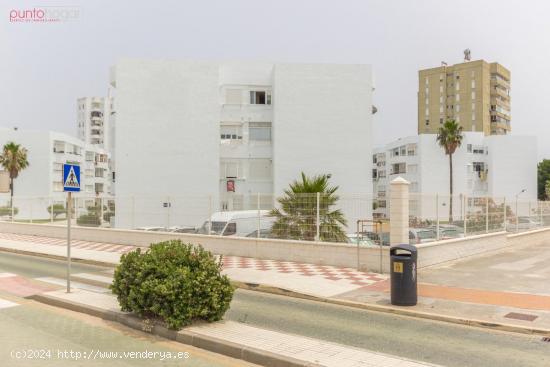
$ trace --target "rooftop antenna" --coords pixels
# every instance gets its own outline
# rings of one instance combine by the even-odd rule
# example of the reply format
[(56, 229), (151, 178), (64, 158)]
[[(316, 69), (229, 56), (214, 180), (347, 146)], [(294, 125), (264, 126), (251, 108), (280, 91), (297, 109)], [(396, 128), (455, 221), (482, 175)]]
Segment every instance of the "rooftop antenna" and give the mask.
[(469, 49), (465, 49), (464, 52), (464, 61), (467, 62), (471, 60), (471, 50)]

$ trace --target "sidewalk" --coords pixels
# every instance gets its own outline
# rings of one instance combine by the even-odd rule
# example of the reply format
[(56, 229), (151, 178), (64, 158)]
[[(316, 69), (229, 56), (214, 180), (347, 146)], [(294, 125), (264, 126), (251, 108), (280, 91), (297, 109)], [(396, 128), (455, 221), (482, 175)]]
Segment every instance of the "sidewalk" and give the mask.
[(90, 292), (76, 288), (72, 293), (68, 294), (62, 290), (47, 292), (33, 297), (39, 301), (120, 322), (128, 326), (208, 350), (262, 365), (294, 366), (363, 367), (425, 367), (434, 365), (409, 360), (315, 339), (267, 330), (229, 321), (208, 324), (204, 323), (184, 328), (180, 332), (171, 331), (153, 324), (145, 322), (119, 310), (118, 303), (115, 297), (111, 294)]
[[(541, 280), (536, 284), (531, 281), (521, 288), (519, 284), (511, 284), (519, 275), (510, 273), (500, 274), (498, 268), (510, 262), (509, 258), (515, 258), (518, 254), (504, 252), (503, 258), (493, 265), (491, 256), (472, 260), (474, 265), (448, 265), (419, 272), (419, 296), (418, 305), (411, 307), (399, 307), (390, 305), (389, 282), (388, 275), (357, 271), (353, 269), (291, 262), (224, 256), (224, 273), (244, 288), (264, 290), (286, 295), (304, 295), (328, 302), (381, 311), (464, 324), (528, 333), (542, 333), (550, 335), (550, 290), (547, 286), (545, 273), (526, 274)], [(66, 245), (63, 240), (43, 237), (0, 234), (0, 249), (11, 251), (23, 251), (65, 257)], [(118, 263), (121, 254), (130, 251), (134, 247), (79, 241), (75, 241), (72, 253), (74, 257), (89, 261), (114, 264)], [(499, 279), (509, 277), (505, 287)], [(106, 279), (95, 279), (96, 283), (106, 283)], [(80, 280), (90, 276), (79, 274)], [(526, 268), (522, 266), (521, 271), (526, 273)], [(535, 260), (530, 262), (537, 265)]]

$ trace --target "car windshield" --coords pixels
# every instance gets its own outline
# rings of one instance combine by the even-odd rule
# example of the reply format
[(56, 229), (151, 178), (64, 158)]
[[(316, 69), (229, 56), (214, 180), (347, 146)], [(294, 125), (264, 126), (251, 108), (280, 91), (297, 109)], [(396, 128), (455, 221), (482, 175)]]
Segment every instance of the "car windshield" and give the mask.
[(418, 238), (423, 239), (435, 238), (436, 236), (435, 232), (428, 230), (424, 230), (426, 231), (418, 231), (417, 234)]
[[(213, 220), (212, 225), (210, 232), (212, 234), (217, 235), (221, 234), (227, 223), (228, 222), (220, 221), (214, 221)], [(209, 232), (209, 225), (210, 221), (205, 221), (201, 228), (200, 228), (198, 233), (203, 234), (208, 234)]]

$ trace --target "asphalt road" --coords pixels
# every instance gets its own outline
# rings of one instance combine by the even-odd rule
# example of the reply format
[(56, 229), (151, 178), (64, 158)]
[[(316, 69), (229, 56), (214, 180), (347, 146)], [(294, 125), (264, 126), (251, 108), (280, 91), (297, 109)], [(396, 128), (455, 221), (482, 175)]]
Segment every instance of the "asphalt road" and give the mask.
[[(25, 367), (29, 366), (44, 367), (84, 366), (99, 367), (124, 366), (158, 366), (225, 367), (256, 366), (245, 362), (143, 333), (116, 323), (59, 308), (52, 307), (30, 300), (14, 296), (7, 292), (0, 291), (0, 367)], [(43, 276), (64, 277), (65, 269), (63, 262), (13, 254), (0, 253), (0, 273), (5, 272), (15, 273), (27, 277), (39, 277)], [(78, 272), (88, 272), (106, 270), (103, 268), (73, 263), (73, 271)], [(13, 307), (6, 307), (6, 301), (18, 304)]]
[[(249, 291), (238, 290), (226, 318), (255, 326), (334, 342), (449, 367), (475, 367), (496, 365), (502, 367), (550, 366), (550, 343), (541, 341), (541, 337), (502, 332), (405, 317), (304, 300)], [(47, 276), (64, 277), (64, 263), (59, 261), (20, 255), (0, 253), (0, 272), (10, 272), (32, 277)], [(74, 264), (74, 272), (96, 272), (105, 270), (104, 268), (80, 264)]]

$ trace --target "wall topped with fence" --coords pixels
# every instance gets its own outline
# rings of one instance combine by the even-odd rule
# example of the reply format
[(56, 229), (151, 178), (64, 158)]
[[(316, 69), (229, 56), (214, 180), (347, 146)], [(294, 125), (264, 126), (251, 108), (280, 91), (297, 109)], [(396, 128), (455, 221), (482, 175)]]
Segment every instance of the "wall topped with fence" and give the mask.
[[(237, 237), (285, 239), (349, 243), (364, 246), (389, 245), (390, 201), (382, 214), (378, 205), (379, 201), (371, 195), (357, 194), (299, 193), (289, 193), (277, 197), (269, 194), (190, 196), (157, 196), (111, 197), (75, 196), (70, 206), (74, 225), (88, 227), (135, 229), (146, 231), (206, 234)], [(550, 226), (550, 202), (523, 199), (519, 197), (511, 200), (500, 197), (470, 197), (456, 194), (452, 199), (447, 195), (409, 193), (409, 242), (414, 244), (502, 231), (518, 232)], [(31, 223), (44, 223), (62, 226), (67, 226), (67, 204), (63, 196), (53, 197), (16, 197), (12, 206), (9, 197), (0, 199), (0, 221)]]

